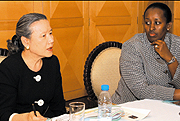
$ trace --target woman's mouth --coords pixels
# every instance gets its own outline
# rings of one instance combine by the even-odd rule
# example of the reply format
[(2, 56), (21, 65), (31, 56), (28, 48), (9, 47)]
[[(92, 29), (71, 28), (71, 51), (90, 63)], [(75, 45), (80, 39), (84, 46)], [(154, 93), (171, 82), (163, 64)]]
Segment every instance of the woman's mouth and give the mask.
[(153, 33), (150, 33), (149, 36), (151, 37), (153, 37), (157, 34)]
[(46, 50), (51, 51), (54, 49), (51, 47)]

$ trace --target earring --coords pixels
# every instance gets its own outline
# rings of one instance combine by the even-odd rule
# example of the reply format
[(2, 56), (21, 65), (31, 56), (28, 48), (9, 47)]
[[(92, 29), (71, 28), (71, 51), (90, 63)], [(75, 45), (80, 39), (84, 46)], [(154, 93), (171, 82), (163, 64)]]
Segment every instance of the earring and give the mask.
[(29, 50), (29, 46), (27, 46), (26, 49)]

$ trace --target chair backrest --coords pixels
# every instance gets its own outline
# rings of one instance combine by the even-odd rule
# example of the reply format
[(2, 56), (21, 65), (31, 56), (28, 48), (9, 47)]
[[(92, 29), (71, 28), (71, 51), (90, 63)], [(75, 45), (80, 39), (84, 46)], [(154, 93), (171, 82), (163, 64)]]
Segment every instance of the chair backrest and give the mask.
[(91, 100), (97, 100), (97, 96), (98, 97), (101, 90), (101, 85), (104, 84), (108, 84), (110, 88), (109, 91), (111, 95), (114, 93), (117, 88), (119, 80), (120, 80), (119, 64), (119, 60), (121, 53), (122, 43), (111, 41), (107, 42), (105, 42), (101, 44), (100, 44), (93, 49), (89, 55), (85, 63), (84, 70), (84, 75), (83, 73), (84, 80), (84, 84), (88, 95)]
[(0, 63), (6, 58), (8, 54), (8, 50), (6, 49), (0, 48)]

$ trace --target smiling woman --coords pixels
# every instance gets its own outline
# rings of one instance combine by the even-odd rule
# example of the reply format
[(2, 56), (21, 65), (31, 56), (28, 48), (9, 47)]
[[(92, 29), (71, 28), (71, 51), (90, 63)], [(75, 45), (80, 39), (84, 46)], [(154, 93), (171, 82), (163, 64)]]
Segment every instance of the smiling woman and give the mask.
[(19, 20), (16, 26), (16, 35), (12, 36), (12, 40), (8, 40), (8, 46), (9, 54), (7, 58), (0, 63), (0, 100), (0, 121), (44, 121), (48, 118), (54, 117), (66, 113), (65, 106), (65, 102), (63, 94), (62, 85), (62, 79), (60, 71), (60, 66), (58, 58), (52, 52), (53, 48), (54, 40), (52, 33), (52, 29), (45, 15), (37, 13), (30, 13), (22, 16)]
[(172, 14), (170, 8), (165, 4), (157, 2), (152, 4), (147, 7), (144, 13), (144, 25), (145, 33), (136, 34), (136, 35), (124, 43), (123, 43), (120, 60), (120, 68), (121, 78), (118, 84), (118, 87), (112, 97), (113, 103), (122, 103), (135, 100), (146, 99), (171, 100), (180, 100), (180, 66), (178, 62), (180, 62), (180, 37), (177, 36), (168, 32), (171, 28), (172, 24)]

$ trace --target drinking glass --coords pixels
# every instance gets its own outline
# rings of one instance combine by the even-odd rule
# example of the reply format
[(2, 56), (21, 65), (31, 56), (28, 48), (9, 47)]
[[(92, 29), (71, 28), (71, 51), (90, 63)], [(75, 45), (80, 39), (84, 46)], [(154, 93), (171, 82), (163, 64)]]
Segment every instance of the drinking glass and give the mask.
[(85, 103), (81, 102), (71, 102), (69, 105), (70, 119), (70, 121), (84, 121), (85, 106)]

